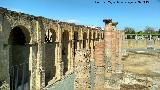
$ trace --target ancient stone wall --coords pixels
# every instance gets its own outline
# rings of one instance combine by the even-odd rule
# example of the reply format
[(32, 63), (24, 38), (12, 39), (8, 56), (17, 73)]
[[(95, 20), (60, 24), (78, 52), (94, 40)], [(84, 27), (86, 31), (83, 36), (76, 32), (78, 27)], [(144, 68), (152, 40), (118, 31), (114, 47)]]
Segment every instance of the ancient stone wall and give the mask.
[[(77, 25), (73, 23), (61, 22), (57, 20), (48, 19), (40, 16), (35, 16), (8, 10), (4, 8), (0, 8), (0, 61), (0, 72), (2, 72), (2, 74), (0, 74), (0, 83), (5, 82), (10, 86), (10, 77), (9, 70), (13, 64), (11, 64), (9, 55), (10, 46), (12, 46), (12, 44), (8, 43), (10, 39), (8, 38), (12, 38), (11, 34), (11, 33), (15, 27), (19, 29), (16, 30), (21, 30), (24, 35), (23, 39), (25, 39), (25, 41), (24, 45), (28, 47), (29, 52), (28, 63), (29, 68), (28, 69), (30, 79), (29, 82), (29, 86), (31, 90), (38, 90), (43, 89), (47, 86), (48, 82), (52, 81), (55, 82), (62, 79), (66, 75), (74, 72), (75, 48), (74, 48), (76, 44), (76, 50), (83, 49), (90, 49), (91, 51), (91, 59), (95, 58), (94, 57), (94, 43), (95, 41), (99, 41), (104, 38), (103, 34), (103, 30), (100, 30), (96, 28), (87, 27), (82, 25)], [(67, 66), (62, 57), (64, 54), (63, 49), (63, 45), (66, 45), (68, 50), (68, 54), (65, 54), (67, 58)], [(75, 31), (76, 32), (78, 33), (77, 40), (74, 39), (75, 35)], [(54, 43), (53, 47), (49, 45), (46, 45), (46, 43), (53, 43), (54, 41)], [(64, 38), (68, 38), (68, 43), (63, 42)], [(63, 74), (65, 67), (67, 67), (67, 71)], [(68, 36), (63, 34), (67, 31), (68, 35)], [(55, 57), (54, 56), (54, 51), (51, 50), (56, 50)], [(14, 54), (11, 55), (15, 58)], [(11, 42), (15, 40), (11, 39)], [(16, 36), (22, 36), (20, 35), (22, 34), (18, 35)], [(55, 64), (55, 65), (50, 64), (52, 63)], [(49, 79), (45, 77), (50, 77)]]

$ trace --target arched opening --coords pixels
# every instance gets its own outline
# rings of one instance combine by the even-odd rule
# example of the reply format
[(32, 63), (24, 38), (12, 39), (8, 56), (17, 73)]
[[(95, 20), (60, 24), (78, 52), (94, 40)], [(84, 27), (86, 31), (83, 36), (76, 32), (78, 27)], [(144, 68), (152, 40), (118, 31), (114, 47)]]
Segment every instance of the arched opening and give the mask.
[(69, 32), (65, 30), (62, 35), (62, 60), (64, 64), (63, 76), (64, 75), (66, 75), (64, 74), (68, 71), (68, 67), (69, 55), (68, 57), (69, 53)]
[(85, 31), (83, 34), (83, 48), (87, 48), (86, 47), (87, 35), (87, 33)]
[(29, 88), (29, 80), (30, 76), (29, 67), (28, 61), (29, 63), (29, 56), (30, 50), (27, 44), (30, 42), (30, 34), (26, 28), (22, 26), (17, 26), (15, 27), (11, 30), (10, 35), (8, 41), (9, 47), (10, 45), (9, 50), (9, 65), (10, 73), (9, 71), (10, 75), (10, 90), (28, 90)]
[(53, 79), (54, 76), (55, 78), (56, 71), (55, 60), (56, 54), (56, 50), (55, 52), (56, 48), (55, 50), (56, 46), (56, 41), (55, 43), (56, 39), (56, 34), (55, 30), (51, 29), (50, 29), (46, 31), (45, 36), (45, 85), (48, 85), (48, 82)]
[(75, 51), (77, 48), (78, 36), (78, 32), (76, 32), (78, 31), (74, 32), (74, 57), (75, 55)]

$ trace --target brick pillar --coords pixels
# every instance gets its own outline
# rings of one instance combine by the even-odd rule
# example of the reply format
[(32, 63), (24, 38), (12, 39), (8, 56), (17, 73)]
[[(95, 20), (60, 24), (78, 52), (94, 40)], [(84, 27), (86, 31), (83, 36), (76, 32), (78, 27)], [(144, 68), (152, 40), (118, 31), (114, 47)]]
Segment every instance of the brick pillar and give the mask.
[(81, 27), (80, 32), (80, 49), (83, 49), (83, 31)]
[(105, 46), (105, 53), (104, 57), (106, 62), (106, 71), (105, 71), (106, 73), (106, 77), (110, 77), (112, 68), (111, 65), (111, 61), (112, 49), (111, 51), (112, 45), (112, 31), (113, 27), (112, 29), (112, 23), (111, 22), (113, 21), (109, 20), (103, 20), (105, 23), (105, 30), (104, 34)]
[(112, 73), (115, 73), (116, 67), (116, 45), (117, 41), (116, 36), (116, 31), (112, 31), (112, 39), (111, 48), (112, 46), (111, 50), (112, 48), (111, 53), (112, 51), (111, 57), (111, 61), (112, 69)]
[(77, 46), (77, 50), (81, 49), (80, 48), (80, 32), (78, 30), (78, 35)]
[(118, 73), (121, 73), (123, 68), (123, 66), (121, 62), (122, 56), (122, 47), (123, 41), (122, 43), (123, 39), (123, 32), (119, 31), (119, 37), (118, 41), (119, 39), (118, 50), (119, 48), (118, 57), (119, 55), (118, 59), (118, 63), (120, 66)]
[(60, 29), (60, 25), (58, 24), (57, 23), (58, 27), (58, 38), (57, 42), (58, 40), (57, 45), (57, 59), (55, 64), (56, 66), (56, 75), (55, 76), (57, 80), (58, 78), (58, 80), (62, 78), (63, 72), (63, 68), (62, 55), (62, 44), (61, 40), (62, 34), (62, 30)]
[(90, 51), (84, 50), (78, 50), (76, 51), (75, 60), (75, 75), (74, 86), (74, 90), (91, 90), (91, 85), (90, 74), (91, 70), (90, 72), (91, 68), (90, 70), (91, 67), (90, 62), (90, 57), (89, 59), (90, 55)]
[(39, 29), (39, 24), (37, 20), (36, 24), (37, 34), (37, 41), (38, 45), (37, 56), (36, 71), (36, 87), (35, 85), (36, 89), (37, 90), (42, 90), (45, 86), (45, 74), (44, 76), (45, 72), (44, 74), (43, 61), (43, 55), (44, 51), (43, 53), (44, 49), (43, 45), (44, 47), (43, 43), (44, 44), (42, 41), (42, 31), (43, 30)]
[(89, 50), (90, 43), (89, 40), (89, 28), (87, 31), (87, 36), (86, 45), (86, 49)]
[(74, 59), (73, 61), (74, 57), (74, 32), (72, 28), (70, 35), (70, 40), (69, 44), (70, 42), (69, 46), (70, 50), (69, 48), (70, 52), (70, 53), (69, 57), (70, 55), (69, 60), (70, 58), (69, 62), (70, 60), (70, 65), (69, 69), (71, 73), (73, 70), (74, 62), (73, 64)]
[(121, 32), (117, 31), (116, 40), (117, 40), (116, 47), (116, 60), (118, 63), (119, 59), (119, 43), (120, 33)]
[(105, 84), (105, 67), (104, 52), (104, 41), (99, 41), (101, 42), (98, 41), (96, 42), (95, 43), (95, 73), (94, 86), (94, 90), (105, 90), (105, 86), (104, 88)]
[(91, 38), (91, 45), (90, 43), (91, 47), (91, 59), (94, 59), (94, 42), (93, 33), (93, 29), (92, 31), (91, 35), (92, 33)]
[(74, 67), (74, 40), (72, 40), (71, 43), (71, 59), (70, 57), (71, 61), (71, 66), (70, 70), (73, 71)]
[(68, 57), (67, 55), (68, 61), (68, 71), (67, 71), (68, 73), (71, 69), (71, 42), (72, 44), (71, 40), (69, 40), (68, 45)]

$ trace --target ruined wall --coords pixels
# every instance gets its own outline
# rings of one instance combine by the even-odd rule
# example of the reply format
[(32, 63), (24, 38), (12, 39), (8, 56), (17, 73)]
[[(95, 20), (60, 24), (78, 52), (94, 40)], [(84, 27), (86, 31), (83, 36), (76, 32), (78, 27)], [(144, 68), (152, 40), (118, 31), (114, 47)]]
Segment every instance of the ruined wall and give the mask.
[[(91, 53), (91, 57), (93, 60), (94, 46), (94, 42), (104, 38), (103, 35), (103, 31), (96, 28), (87, 27), (82, 25), (77, 25), (73, 23), (61, 22), (57, 20), (53, 20), (49, 19), (39, 16), (35, 16), (8, 10), (4, 8), (0, 8), (0, 60), (0, 87), (3, 81), (5, 81), (8, 85), (8, 87), (10, 83), (10, 79), (9, 68), (10, 70), (9, 63), (10, 65), (9, 58), (10, 60), (9, 53), (9, 42), (8, 44), (10, 34), (13, 29), (13, 28), (18, 27), (22, 29), (24, 36), (25, 34), (25, 39), (29, 42), (25, 43), (29, 48), (29, 57), (28, 61), (30, 76), (29, 84), (30, 89), (35, 90), (45, 89), (45, 83), (46, 85), (45, 78), (47, 82), (54, 78), (53, 83), (57, 81), (62, 79), (62, 77), (66, 76), (69, 74), (74, 72), (74, 50), (74, 39), (74, 32), (78, 32), (77, 49), (90, 48), (87, 46), (90, 46)], [(62, 41), (62, 36), (65, 30), (69, 33), (69, 44), (68, 42), (66, 46), (70, 46), (68, 48), (68, 71), (65, 75), (63, 74), (64, 68), (64, 62), (62, 56), (62, 47), (64, 44)], [(56, 38), (55, 41), (55, 46), (49, 45), (45, 45), (46, 41), (44, 40), (51, 40), (52, 36), (48, 34), (45, 33), (51, 29), (55, 30), (55, 34), (54, 34)], [(54, 52), (51, 51), (53, 50), (57, 51), (56, 52), (54, 57)], [(84, 31), (87, 35), (83, 36)], [(55, 60), (55, 67), (53, 65)], [(44, 77), (48, 77), (49, 75), (49, 79), (48, 79)], [(85, 39), (85, 43), (83, 44), (84, 39)], [(64, 34), (64, 38), (68, 38), (65, 36)], [(45, 74), (46, 71), (46, 76)]]

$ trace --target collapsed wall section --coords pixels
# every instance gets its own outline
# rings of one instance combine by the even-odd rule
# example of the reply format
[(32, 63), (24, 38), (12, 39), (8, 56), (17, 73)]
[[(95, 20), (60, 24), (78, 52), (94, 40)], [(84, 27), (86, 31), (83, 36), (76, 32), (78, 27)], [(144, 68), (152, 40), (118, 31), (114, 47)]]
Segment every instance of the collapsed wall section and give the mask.
[(80, 49), (82, 50), (78, 50), (76, 51), (75, 60), (75, 73), (74, 71), (75, 75), (74, 86), (74, 90), (90, 90), (91, 88), (91, 84), (90, 71), (91, 73), (90, 69), (91, 71), (90, 58), (90, 51), (86, 50), (84, 50)]

